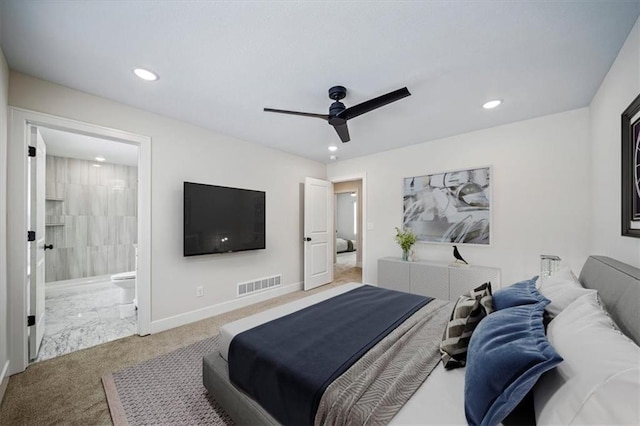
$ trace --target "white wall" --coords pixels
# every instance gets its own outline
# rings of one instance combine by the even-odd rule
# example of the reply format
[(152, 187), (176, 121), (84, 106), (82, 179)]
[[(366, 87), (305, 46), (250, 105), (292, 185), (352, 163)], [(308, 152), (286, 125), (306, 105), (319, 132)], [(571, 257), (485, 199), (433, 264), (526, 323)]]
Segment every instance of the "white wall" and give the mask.
[[(401, 250), (394, 240), (394, 228), (402, 224), (402, 178), (452, 170), (491, 165), (493, 194), (492, 207), (492, 247), (462, 246), (458, 249), (471, 264), (501, 267), (502, 271), (502, 284), (506, 285), (539, 273), (539, 254), (558, 254), (575, 270), (580, 269), (589, 252), (589, 214), (590, 202), (588, 180), (590, 159), (588, 109), (571, 111), (437, 140), (329, 165), (327, 173), (329, 177), (365, 173), (367, 177), (367, 222), (372, 229), (367, 231), (366, 263), (368, 280), (375, 283), (377, 279), (377, 259), (386, 256), (401, 256)], [(453, 261), (451, 245), (417, 244), (414, 250), (419, 259)], [(500, 113), (499, 109), (487, 113)]]
[(621, 193), (620, 189), (621, 169), (621, 114), (640, 92), (640, 20), (638, 20), (590, 105), (590, 120), (592, 157), (591, 162), (592, 171), (590, 185), (592, 190), (591, 209), (593, 216), (593, 224), (591, 228), (591, 251), (596, 254), (608, 255), (640, 268), (640, 239), (621, 236)]
[(7, 115), (9, 71), (3, 52), (0, 49), (0, 402), (2, 399), (6, 383), (5, 376), (6, 369), (8, 362), (8, 343), (7, 338), (8, 334), (7, 297), (7, 265), (6, 261), (7, 235), (6, 225), (7, 217), (7, 207), (6, 203), (7, 197)]
[(356, 236), (354, 232), (355, 215), (354, 217), (356, 202), (356, 198), (351, 196), (350, 193), (341, 193), (337, 195), (337, 203), (336, 207), (337, 215), (337, 221), (336, 226), (337, 236), (344, 239), (355, 240)]
[[(151, 256), (152, 330), (160, 330), (231, 308), (236, 307), (236, 283), (281, 273), (283, 285), (296, 289), (302, 281), (302, 184), (305, 176), (326, 178), (325, 165), (212, 132), (202, 128), (17, 73), (10, 74), (9, 105), (150, 136), (152, 140), (152, 251)], [(266, 250), (185, 258), (182, 254), (183, 212), (182, 188), (183, 180), (266, 191)], [(204, 286), (204, 297), (196, 298), (196, 286)]]

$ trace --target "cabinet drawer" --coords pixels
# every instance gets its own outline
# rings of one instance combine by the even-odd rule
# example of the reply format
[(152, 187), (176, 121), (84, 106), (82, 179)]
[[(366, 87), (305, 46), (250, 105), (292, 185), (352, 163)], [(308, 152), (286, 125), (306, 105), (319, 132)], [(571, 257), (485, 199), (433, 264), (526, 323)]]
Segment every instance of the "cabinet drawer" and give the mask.
[(389, 289), (407, 292), (411, 292), (410, 285), (410, 271), (409, 262), (399, 260), (387, 259), (378, 259), (378, 286)]
[(411, 263), (410, 272), (410, 281), (411, 293), (423, 295), (445, 300), (449, 300), (449, 274), (448, 267), (423, 263)]

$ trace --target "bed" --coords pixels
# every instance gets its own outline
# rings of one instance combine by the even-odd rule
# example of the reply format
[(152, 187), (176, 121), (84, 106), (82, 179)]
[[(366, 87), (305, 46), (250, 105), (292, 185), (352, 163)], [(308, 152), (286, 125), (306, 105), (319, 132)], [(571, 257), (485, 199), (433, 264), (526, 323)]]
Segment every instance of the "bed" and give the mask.
[[(540, 290), (553, 302), (528, 301), (537, 283), (530, 279), (522, 286), (514, 285), (515, 291), (505, 291), (499, 302), (517, 305), (496, 311), (501, 314), (537, 306), (541, 306), (555, 315), (548, 326), (548, 338), (562, 357), (557, 356), (551, 367), (541, 373), (538, 365), (531, 369), (537, 372), (526, 392), (533, 400), (531, 410), (527, 415), (535, 416), (539, 424), (566, 424), (606, 418), (608, 423), (625, 421), (636, 424), (640, 422), (640, 416), (636, 398), (640, 396), (640, 371), (637, 360), (640, 355), (640, 311), (637, 307), (640, 296), (640, 270), (607, 257), (590, 256), (581, 270), (578, 285), (563, 284), (555, 286), (544, 282)], [(219, 339), (219, 350), (205, 356), (203, 362), (203, 382), (208, 391), (227, 411), (238, 424), (281, 424), (252, 398), (232, 384), (229, 378), (229, 350), (236, 336), (278, 319), (288, 317), (299, 311), (363, 288), (361, 284), (350, 283), (228, 324), (221, 328)], [(473, 370), (470, 360), (467, 367), (447, 370), (440, 361), (406, 402), (382, 423), (399, 424), (468, 424), (471, 417), (465, 412), (474, 408), (468, 401), (471, 378), (484, 367)], [(448, 311), (452, 309), (452, 303), (437, 300), (427, 303)], [(499, 320), (500, 316), (493, 313), (480, 322), (481, 326)], [(602, 304), (611, 317), (595, 312), (594, 304)], [(624, 363), (631, 364), (621, 373), (611, 373), (611, 368), (620, 368)], [(469, 349), (471, 353), (476, 335), (481, 333), (479, 325), (472, 337)], [(576, 365), (590, 374), (575, 374)], [(591, 360), (582, 358), (585, 351), (594, 355)], [(610, 348), (621, 348), (611, 357)], [(601, 336), (602, 342), (592, 340), (591, 336)], [(590, 395), (579, 394), (585, 389), (590, 389)], [(613, 321), (623, 334), (613, 328)], [(615, 407), (615, 414), (606, 407)], [(486, 332), (492, 334), (493, 324)], [(624, 404), (630, 397), (632, 402)], [(496, 291), (494, 301), (498, 301)]]
[(343, 253), (352, 252), (357, 250), (357, 245), (355, 240), (345, 239), (337, 237), (336, 240), (336, 253)]

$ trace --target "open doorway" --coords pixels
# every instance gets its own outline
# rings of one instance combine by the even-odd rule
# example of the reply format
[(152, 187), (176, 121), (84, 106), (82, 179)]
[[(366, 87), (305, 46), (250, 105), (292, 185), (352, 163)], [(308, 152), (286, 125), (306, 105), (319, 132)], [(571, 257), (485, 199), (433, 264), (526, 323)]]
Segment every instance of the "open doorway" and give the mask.
[[(43, 128), (65, 131), (75, 134), (136, 146), (138, 151), (136, 223), (136, 232), (138, 245), (136, 287), (137, 312), (136, 333), (140, 335), (150, 334), (151, 328), (151, 264), (150, 260), (151, 242), (151, 141), (150, 137), (18, 108), (9, 107), (10, 128), (7, 150), (7, 178), (13, 183), (7, 187), (7, 221), (13, 225), (7, 229), (7, 241), (13, 249), (7, 252), (7, 279), (8, 318), (9, 375), (24, 371), (37, 352), (31, 349), (33, 336), (41, 336), (39, 324), (47, 328), (46, 309), (37, 309), (44, 305), (44, 287), (44, 280), (39, 279), (47, 274), (36, 273), (37, 280), (32, 280), (33, 272), (42, 270), (42, 263), (36, 268), (29, 264), (31, 259), (41, 259), (45, 247), (55, 243), (46, 241), (46, 203), (45, 191), (41, 191), (42, 208), (36, 207), (38, 230), (45, 229), (32, 235), (33, 225), (30, 201), (30, 187), (33, 177), (29, 178), (34, 140), (34, 131)], [(55, 204), (62, 201), (53, 199), (49, 203), (50, 212), (55, 212)], [(51, 213), (49, 218), (53, 224), (55, 214)], [(45, 162), (35, 162), (37, 166)], [(30, 257), (30, 252), (38, 254)], [(46, 161), (46, 154), (41, 157)], [(40, 317), (44, 311), (44, 319)]]
[(363, 282), (362, 271), (362, 251), (363, 244), (362, 219), (363, 213), (362, 204), (362, 179), (334, 183), (335, 200), (334, 205), (335, 242), (334, 265), (334, 281), (355, 282)]
[(30, 346), (30, 360), (37, 362), (135, 334), (137, 325), (136, 291), (138, 184), (138, 146), (121, 142), (40, 126), (33, 127), (46, 146), (45, 205), (44, 297), (40, 298), (44, 305), (45, 315), (41, 344)]

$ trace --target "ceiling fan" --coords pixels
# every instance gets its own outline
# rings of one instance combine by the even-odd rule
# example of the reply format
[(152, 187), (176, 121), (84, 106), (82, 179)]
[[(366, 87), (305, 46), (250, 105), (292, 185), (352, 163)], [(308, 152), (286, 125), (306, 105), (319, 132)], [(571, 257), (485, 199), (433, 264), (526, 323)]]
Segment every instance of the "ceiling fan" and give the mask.
[(292, 111), (268, 108), (264, 108), (264, 112), (272, 112), (295, 115), (319, 118), (328, 121), (329, 124), (333, 126), (343, 143), (350, 141), (350, 137), (347, 125), (347, 121), (368, 112), (411, 95), (406, 87), (394, 91), (369, 100), (348, 108), (340, 101), (347, 95), (347, 89), (342, 86), (335, 86), (330, 88), (328, 92), (329, 98), (334, 100), (329, 109), (329, 114), (320, 114)]

